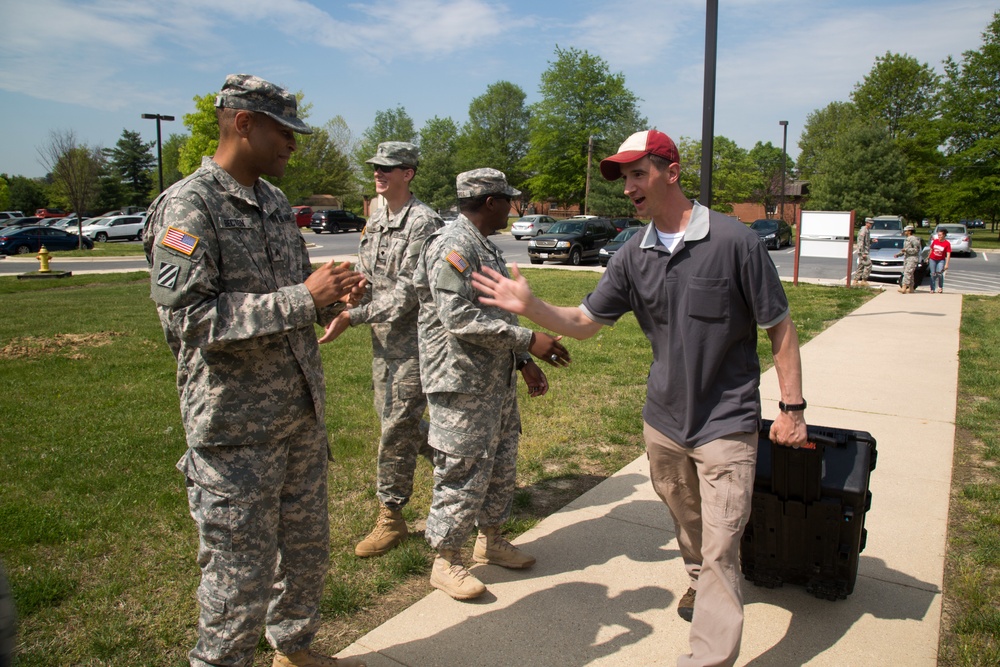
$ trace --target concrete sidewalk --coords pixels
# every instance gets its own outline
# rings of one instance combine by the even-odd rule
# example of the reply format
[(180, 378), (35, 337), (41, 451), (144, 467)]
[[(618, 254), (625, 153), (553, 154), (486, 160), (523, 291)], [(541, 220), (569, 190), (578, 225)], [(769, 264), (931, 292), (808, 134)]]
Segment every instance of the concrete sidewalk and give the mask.
[[(767, 666), (936, 665), (954, 431), (961, 295), (901, 294), (892, 289), (881, 294), (802, 347), (809, 423), (870, 431), (877, 440), (878, 460), (871, 479), (872, 507), (867, 516), (868, 545), (862, 553), (855, 592), (845, 601), (818, 600), (796, 585), (770, 590), (744, 583), (746, 619), (740, 665)], [(472, 570), (490, 589), (480, 600), (462, 604), (436, 590), (340, 653), (364, 656), (370, 667), (559, 666), (606, 665), (636, 666), (674, 665), (679, 654), (688, 652), (688, 625), (677, 616), (674, 606), (688, 586), (667, 511), (652, 491), (644, 456), (515, 540), (539, 560), (532, 569), (520, 572), (479, 565)], [(773, 368), (762, 376), (761, 391), (765, 418), (776, 415), (779, 392)]]

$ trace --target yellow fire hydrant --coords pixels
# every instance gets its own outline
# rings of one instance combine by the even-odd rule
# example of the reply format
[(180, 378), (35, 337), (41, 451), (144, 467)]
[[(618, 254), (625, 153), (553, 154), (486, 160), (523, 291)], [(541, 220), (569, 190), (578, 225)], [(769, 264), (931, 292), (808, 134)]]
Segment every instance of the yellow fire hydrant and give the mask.
[(52, 271), (49, 269), (50, 254), (46, 247), (43, 244), (40, 248), (39, 254), (35, 257), (40, 261), (40, 266), (39, 273), (48, 273)]

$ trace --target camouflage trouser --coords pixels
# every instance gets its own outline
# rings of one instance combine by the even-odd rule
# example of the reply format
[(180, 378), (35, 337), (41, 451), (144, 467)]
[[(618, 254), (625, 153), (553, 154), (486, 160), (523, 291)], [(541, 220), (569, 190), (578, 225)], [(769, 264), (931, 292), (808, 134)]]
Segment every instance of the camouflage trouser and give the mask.
[(436, 393), (427, 395), (430, 411), (430, 444), (436, 451), (432, 503), (424, 535), (433, 549), (460, 549), (475, 526), (497, 526), (509, 518), (516, 482), (516, 462), (520, 429), (520, 420), (514, 388), (505, 388), (487, 396), (452, 393)]
[(378, 450), (377, 473), (377, 496), (380, 502), (390, 509), (397, 511), (407, 504), (412, 492), (414, 474), (418, 455), (431, 456), (432, 452), (428, 444), (428, 423), (423, 418), (427, 403), (420, 380), (419, 362), (417, 358), (397, 359), (387, 359), (376, 357), (372, 361), (374, 394), (374, 405), (381, 422), (381, 437)]
[(904, 258), (904, 260), (902, 283), (902, 288), (915, 287), (914, 282), (914, 275), (918, 262), (916, 256), (908, 256)]
[(853, 281), (867, 281), (871, 273), (872, 267), (870, 256), (868, 253), (860, 253), (859, 251), (858, 256), (857, 266), (853, 276)]
[(288, 654), (309, 647), (320, 625), (319, 605), (329, 564), (329, 528), (327, 498), (327, 436), (323, 424), (318, 424), (310, 402), (301, 404), (283, 424), (276, 424), (271, 445), (191, 448), (176, 466), (186, 475), (190, 511), (200, 530), (198, 560), (202, 574), (197, 593), (200, 609), (198, 643), (189, 655), (191, 666), (249, 665), (263, 627), (270, 645)]

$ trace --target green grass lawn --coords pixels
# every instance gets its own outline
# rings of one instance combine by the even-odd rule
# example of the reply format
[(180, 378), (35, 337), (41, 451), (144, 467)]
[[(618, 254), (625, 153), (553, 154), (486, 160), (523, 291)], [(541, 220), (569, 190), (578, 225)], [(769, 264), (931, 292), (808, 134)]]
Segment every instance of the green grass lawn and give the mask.
[[(6, 566), (20, 615), (20, 665), (182, 665), (196, 635), (197, 533), (188, 513), (183, 478), (173, 467), (185, 449), (175, 384), (175, 368), (150, 300), (146, 273), (79, 276), (53, 282), (0, 278), (0, 480), (0, 555)], [(642, 453), (641, 416), (650, 350), (633, 317), (585, 342), (568, 341), (574, 364), (548, 372), (552, 389), (546, 397), (530, 400), (520, 387), (523, 431), (512, 532), (521, 532)], [(359, 326), (322, 350), (329, 393), (328, 424), (336, 459), (329, 474), (333, 558), (323, 602), (324, 626), (316, 646), (333, 652), (348, 644), (407, 599), (424, 594), (431, 553), (419, 533), (382, 559), (355, 559), (352, 546), (371, 529), (377, 509), (374, 478), (378, 425), (371, 403), (370, 344), (368, 329)], [(803, 343), (872, 296), (871, 291), (804, 285), (786, 286)], [(598, 273), (524, 270), (538, 294), (555, 303), (574, 305), (598, 282)], [(430, 501), (430, 468), (422, 460), (406, 518), (419, 530)], [(759, 346), (765, 366), (771, 364), (767, 337), (762, 335)], [(262, 653), (255, 664), (268, 665), (271, 657)]]
[(1000, 363), (1000, 297), (965, 297), (963, 302), (956, 435), (944, 593), (945, 602), (939, 665), (982, 666), (1000, 665), (1000, 466), (1000, 384), (996, 381)]

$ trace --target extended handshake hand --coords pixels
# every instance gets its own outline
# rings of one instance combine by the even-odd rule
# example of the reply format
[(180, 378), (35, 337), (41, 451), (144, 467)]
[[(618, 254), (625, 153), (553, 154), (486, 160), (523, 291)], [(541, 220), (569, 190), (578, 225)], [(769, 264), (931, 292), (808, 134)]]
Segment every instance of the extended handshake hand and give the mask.
[(335, 260), (331, 260), (312, 273), (304, 283), (312, 296), (317, 309), (328, 306), (340, 300), (349, 305), (356, 305), (363, 294), (366, 283), (361, 273), (353, 270), (347, 261), (336, 265)]

